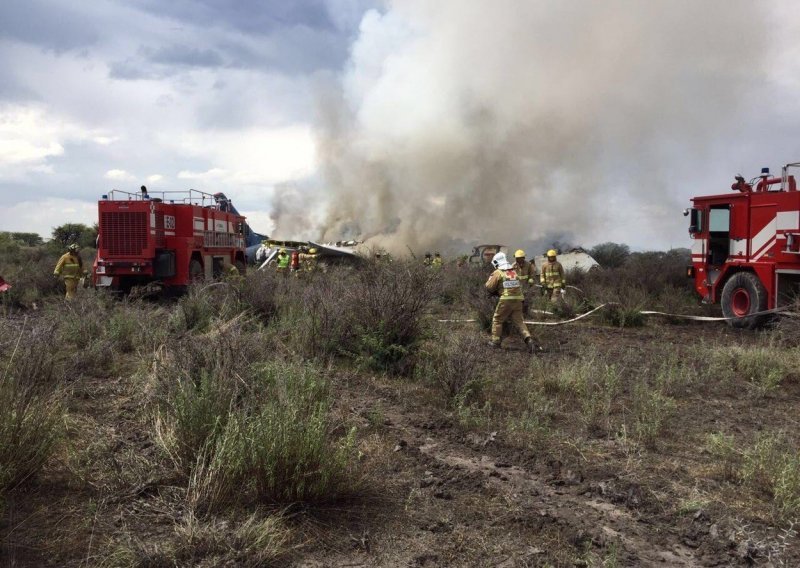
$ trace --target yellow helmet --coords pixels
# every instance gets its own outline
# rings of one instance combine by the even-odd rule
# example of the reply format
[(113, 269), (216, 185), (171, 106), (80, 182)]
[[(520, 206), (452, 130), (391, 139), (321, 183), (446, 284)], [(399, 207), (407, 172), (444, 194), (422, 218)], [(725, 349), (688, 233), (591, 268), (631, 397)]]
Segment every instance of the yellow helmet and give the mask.
[(315, 254), (317, 253), (317, 249), (316, 248), (312, 248), (310, 249), (309, 250), (309, 254)]
[(555, 249), (551, 249), (547, 251), (547, 257), (555, 257), (557, 256), (557, 252)]
[(281, 248), (279, 251), (279, 253), (283, 253), (285, 254), (287, 252), (285, 248)]
[(514, 253), (515, 258), (523, 258), (527, 255), (525, 253), (521, 248)]

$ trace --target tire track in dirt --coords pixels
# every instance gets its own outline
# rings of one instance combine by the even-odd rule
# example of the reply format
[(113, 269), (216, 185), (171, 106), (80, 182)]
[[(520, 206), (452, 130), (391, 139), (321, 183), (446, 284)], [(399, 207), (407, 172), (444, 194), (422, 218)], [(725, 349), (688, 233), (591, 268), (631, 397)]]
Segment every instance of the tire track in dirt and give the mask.
[(446, 433), (439, 438), (434, 431), (413, 424), (419, 416), (411, 416), (393, 404), (393, 408), (385, 407), (386, 415), (391, 425), (389, 430), (394, 430), (400, 439), (408, 440), (408, 447), (417, 449), (421, 456), (469, 474), (481, 474), (485, 484), (513, 504), (525, 496), (539, 505), (529, 514), (554, 521), (590, 538), (593, 543), (606, 544), (615, 543), (624, 557), (634, 560), (636, 566), (662, 566), (693, 567), (702, 565), (692, 550), (679, 542), (677, 536), (658, 531), (656, 527), (636, 518), (627, 510), (602, 499), (569, 493), (548, 483), (540, 474), (491, 456), (489, 446), (481, 453), (468, 445), (448, 438)]

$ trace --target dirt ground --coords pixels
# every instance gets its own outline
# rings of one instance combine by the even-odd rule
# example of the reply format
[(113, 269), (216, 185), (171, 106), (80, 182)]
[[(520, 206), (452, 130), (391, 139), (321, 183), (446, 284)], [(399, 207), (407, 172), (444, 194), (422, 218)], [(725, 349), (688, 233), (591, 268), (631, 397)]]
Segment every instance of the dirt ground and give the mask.
[[(433, 567), (444, 566), (800, 566), (800, 544), (792, 522), (775, 522), (745, 490), (714, 477), (715, 460), (703, 447), (710, 432), (728, 432), (747, 439), (763, 430), (799, 431), (800, 382), (787, 380), (771, 395), (757, 399), (735, 389), (702, 389), (677, 399), (677, 407), (656, 447), (645, 451), (617, 431), (584, 436), (575, 414), (558, 412), (551, 427), (564, 434), (534, 444), (495, 419), (469, 420), (462, 409), (441, 402), (425, 383), (336, 369), (333, 376), (337, 398), (336, 412), (359, 427), (362, 457), (371, 485), (362, 498), (329, 506), (285, 511), (291, 527), (301, 536), (281, 565), (314, 567), (343, 566)], [(122, 531), (154, 543), (172, 530), (173, 516), (163, 510), (173, 490), (168, 480), (120, 467), (117, 479), (97, 482), (93, 469), (131, 463), (130, 455), (146, 457), (156, 449), (136, 417), (141, 395), (123, 375), (78, 381), (71, 388), (70, 455), (61, 455), (32, 483), (9, 498), (0, 525), (0, 566), (72, 566), (127, 565), (107, 555), (109, 538)], [(764, 339), (759, 333), (733, 330), (721, 324), (671, 325), (653, 323), (641, 328), (618, 329), (588, 322), (539, 330), (540, 359), (546, 366), (586, 357), (587, 347), (631, 369), (650, 367), (667, 349), (679, 357), (702, 345), (747, 345)], [(519, 339), (511, 338), (499, 352), (486, 348), (480, 363), (497, 374), (493, 401), (514, 393), (514, 385), (532, 362)], [(454, 324), (454, 333), (479, 333), (471, 324)]]

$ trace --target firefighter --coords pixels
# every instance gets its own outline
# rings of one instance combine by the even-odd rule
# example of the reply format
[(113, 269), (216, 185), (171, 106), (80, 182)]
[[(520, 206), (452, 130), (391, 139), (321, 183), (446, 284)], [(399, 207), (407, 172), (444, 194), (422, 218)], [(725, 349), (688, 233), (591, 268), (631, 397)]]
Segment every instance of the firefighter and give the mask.
[(490, 294), (499, 296), (492, 323), (492, 334), (490, 346), (497, 348), (501, 347), (503, 322), (509, 320), (515, 325), (523, 337), (529, 351), (533, 353), (534, 345), (533, 340), (523, 320), (523, 309), (524, 293), (517, 273), (508, 262), (505, 253), (499, 252), (494, 255), (491, 262), (495, 270), (486, 282), (485, 287)]
[(557, 252), (553, 249), (547, 250), (547, 261), (543, 264), (540, 275), (540, 281), (543, 288), (548, 299), (555, 302), (563, 297), (565, 291), (566, 281), (563, 267), (557, 260)]
[(290, 271), (296, 275), (294, 276), (299, 276), (300, 264), (299, 251), (293, 250), (290, 256)]
[(439, 270), (443, 267), (443, 260), (440, 253), (439, 251), (435, 252), (434, 257), (431, 263), (432, 268)]
[[(536, 284), (536, 268), (533, 260), (529, 261), (525, 259), (526, 255), (524, 251), (520, 249), (515, 252), (515, 263), (511, 266), (518, 274), (519, 278), (523, 285), (523, 287), (533, 288)], [(529, 312), (529, 303), (527, 297), (523, 304), (523, 311), (526, 316)]]
[(433, 266), (432, 265), (432, 257), (430, 252), (426, 252), (424, 258), (423, 262), (424, 266), (429, 267)]
[(310, 248), (307, 253), (303, 253), (299, 254), (299, 260), (300, 264), (306, 272), (313, 272), (316, 268), (318, 256), (316, 248)]
[(66, 290), (65, 299), (70, 300), (75, 297), (80, 278), (84, 276), (83, 264), (82, 259), (79, 253), (79, 246), (74, 243), (68, 246), (67, 252), (60, 257), (54, 270), (54, 276), (63, 278)]
[(230, 264), (227, 269), (226, 276), (226, 280), (233, 283), (241, 281), (243, 278), (238, 268), (235, 264)]
[(285, 248), (281, 248), (278, 253), (276, 261), (277, 267), (276, 272), (285, 276), (288, 274), (290, 262), (290, 258)]

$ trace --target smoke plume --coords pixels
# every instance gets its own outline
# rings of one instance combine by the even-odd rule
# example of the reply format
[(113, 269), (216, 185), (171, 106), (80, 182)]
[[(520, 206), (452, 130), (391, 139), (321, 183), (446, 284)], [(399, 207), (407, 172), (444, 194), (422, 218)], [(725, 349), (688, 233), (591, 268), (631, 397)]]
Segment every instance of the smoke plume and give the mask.
[(664, 180), (676, 163), (699, 164), (709, 145), (733, 122), (767, 51), (757, 30), (765, 26), (758, 3), (684, 0), (610, 0), (605, 2), (530, 0), (397, 0), (381, 11), (367, 12), (352, 46), (349, 65), (342, 77), (320, 89), (316, 145), (328, 210), (317, 231), (323, 241), (357, 237), (395, 251), (441, 247), (455, 240), (513, 243), (535, 240), (549, 234), (571, 234), (584, 241), (606, 240), (602, 232), (616, 223), (637, 222), (646, 227), (684, 206)]

